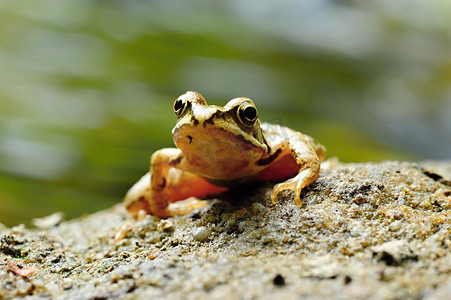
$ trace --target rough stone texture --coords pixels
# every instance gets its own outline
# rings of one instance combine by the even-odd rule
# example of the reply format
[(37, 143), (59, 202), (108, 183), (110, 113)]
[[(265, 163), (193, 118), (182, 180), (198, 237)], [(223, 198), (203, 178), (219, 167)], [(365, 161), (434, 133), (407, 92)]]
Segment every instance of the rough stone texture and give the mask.
[[(194, 299), (274, 299), (325, 298), (348, 299), (446, 299), (451, 293), (451, 162), (432, 162), (421, 164), (393, 162), (359, 164), (340, 164), (334, 168), (325, 166), (319, 179), (302, 193), (304, 207), (295, 207), (290, 193), (285, 193), (279, 204), (271, 204), (269, 198), (272, 186), (249, 187), (226, 194), (215, 200), (207, 207), (184, 216), (161, 220), (152, 216), (143, 216), (134, 221), (120, 206), (72, 221), (57, 223), (50, 228), (32, 229), (19, 226), (10, 229), (0, 226), (0, 298), (21, 297), (63, 299), (149, 298)], [(7, 265), (11, 261), (22, 267), (39, 269), (24, 279), (8, 270)]]

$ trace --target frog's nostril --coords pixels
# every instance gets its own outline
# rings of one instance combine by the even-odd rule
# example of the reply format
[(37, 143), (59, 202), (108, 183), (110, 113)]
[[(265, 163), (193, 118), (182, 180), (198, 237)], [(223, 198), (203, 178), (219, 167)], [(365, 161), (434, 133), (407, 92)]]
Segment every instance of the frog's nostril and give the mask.
[(193, 139), (193, 137), (189, 135), (187, 136), (189, 140), (189, 143), (190, 145)]

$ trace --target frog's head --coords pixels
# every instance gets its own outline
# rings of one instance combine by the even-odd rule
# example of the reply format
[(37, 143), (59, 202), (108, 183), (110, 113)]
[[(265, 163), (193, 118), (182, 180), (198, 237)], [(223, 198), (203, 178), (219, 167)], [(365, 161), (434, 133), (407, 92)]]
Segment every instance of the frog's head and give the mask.
[(216, 171), (211, 171), (214, 167), (220, 174), (227, 174), (230, 169), (235, 170), (239, 168), (245, 169), (256, 162), (269, 151), (264, 139), (258, 118), (258, 112), (252, 100), (243, 97), (232, 99), (223, 107), (212, 105), (208, 105), (202, 95), (196, 92), (189, 91), (176, 99), (174, 103), (174, 111), (177, 117), (177, 122), (172, 132), (175, 144), (183, 153), (198, 174), (202, 174), (208, 177), (217, 177)]

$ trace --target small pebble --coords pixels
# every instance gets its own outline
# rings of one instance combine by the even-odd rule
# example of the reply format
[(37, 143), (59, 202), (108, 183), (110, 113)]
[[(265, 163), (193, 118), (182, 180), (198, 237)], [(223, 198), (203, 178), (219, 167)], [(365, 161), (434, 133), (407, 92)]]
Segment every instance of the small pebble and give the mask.
[(172, 221), (170, 220), (161, 220), (160, 223), (163, 230), (169, 232), (174, 231), (174, 225)]
[(64, 213), (60, 212), (56, 212), (56, 213), (40, 218), (35, 218), (31, 221), (33, 225), (41, 229), (45, 229), (53, 227), (59, 225), (64, 219)]
[(208, 228), (204, 226), (203, 226), (194, 230), (193, 236), (195, 240), (200, 241), (205, 241), (211, 234), (211, 230)]
[(251, 212), (254, 214), (258, 214), (263, 212), (264, 210), (265, 212), (266, 207), (260, 203), (253, 203), (251, 207)]
[(246, 230), (247, 223), (244, 221), (240, 222), (238, 224), (238, 230), (240, 233), (244, 232), (245, 228)]
[(389, 226), (389, 230), (392, 231), (396, 231), (400, 229), (402, 225), (400, 221), (396, 221), (392, 222)]

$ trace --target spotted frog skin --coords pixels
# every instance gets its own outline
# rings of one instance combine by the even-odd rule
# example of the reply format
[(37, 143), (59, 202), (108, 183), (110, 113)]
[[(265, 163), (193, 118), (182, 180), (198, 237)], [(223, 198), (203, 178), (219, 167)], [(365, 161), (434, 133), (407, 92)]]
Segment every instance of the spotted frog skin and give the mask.
[(142, 210), (162, 218), (187, 213), (195, 208), (205, 206), (207, 202), (197, 199), (207, 196), (223, 192), (235, 185), (248, 181), (268, 181), (281, 182), (274, 186), (271, 196), (272, 203), (277, 203), (277, 194), (284, 189), (294, 191), (294, 200), (297, 206), (303, 205), (300, 198), (301, 190), (315, 181), (320, 173), (320, 163), (326, 155), (326, 149), (312, 138), (283, 126), (259, 122), (256, 106), (251, 99), (242, 97), (230, 100), (224, 107), (208, 105), (202, 95), (196, 92), (189, 91), (177, 98), (174, 104), (174, 111), (177, 117), (177, 122), (172, 132), (173, 138), (177, 148), (164, 148), (154, 153), (151, 158), (150, 171), (135, 184), (126, 194), (124, 203), (128, 211), (135, 216)]

